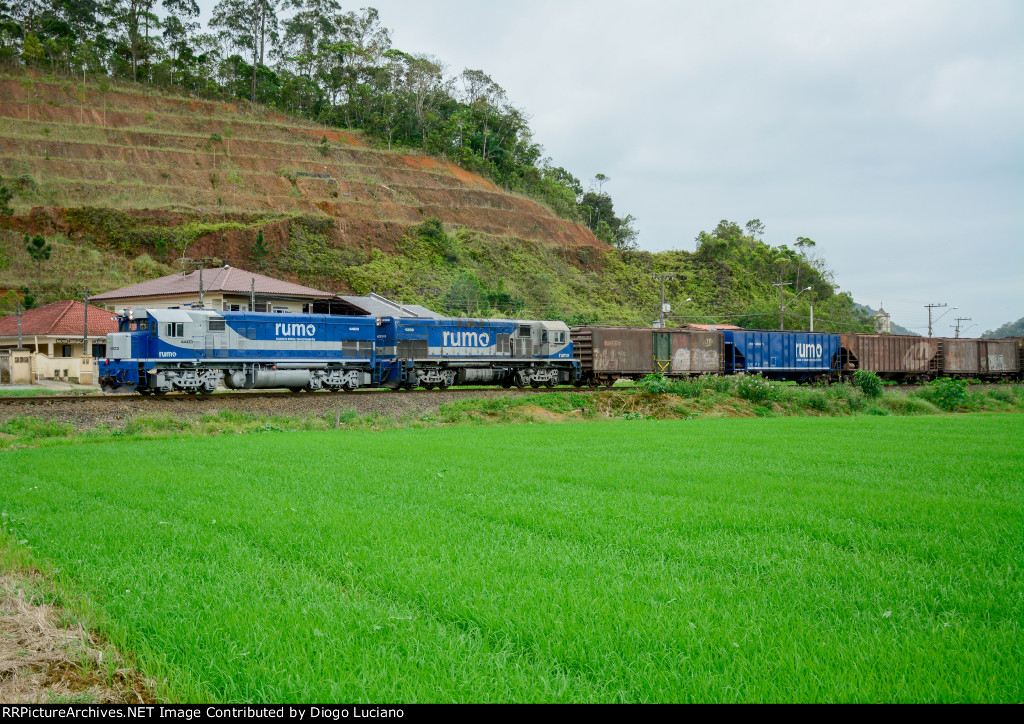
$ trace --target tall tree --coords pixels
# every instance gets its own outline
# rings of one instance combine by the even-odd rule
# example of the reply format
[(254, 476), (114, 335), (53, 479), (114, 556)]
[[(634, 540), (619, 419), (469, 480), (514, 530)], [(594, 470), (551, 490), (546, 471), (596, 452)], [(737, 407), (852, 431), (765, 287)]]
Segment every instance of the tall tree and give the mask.
[(30, 238), (27, 233), (24, 238), (26, 250), (37, 266), (37, 290), (41, 289), (42, 285), (42, 264), (51, 258), (52, 248), (40, 234)]
[(171, 67), (171, 75), (170, 80), (172, 84), (176, 82), (176, 73), (183, 72), (186, 62), (195, 57), (194, 39), (200, 28), (200, 24), (196, 20), (199, 15), (200, 11), (196, 0), (162, 0), (162, 5), (168, 16), (163, 21), (163, 36), (165, 47), (168, 53)]
[(13, 197), (13, 190), (2, 183), (2, 179), (0, 179), (0, 215), (13, 215), (14, 211), (12, 205), (10, 203)]
[(151, 23), (155, 25), (159, 21), (152, 11), (156, 0), (108, 0), (102, 7), (102, 12), (109, 20), (109, 25), (121, 34), (120, 42), (130, 57), (130, 64), (133, 81), (138, 81), (138, 68), (141, 61), (153, 51), (148, 38), (148, 28)]
[(210, 27), (218, 29), (225, 38), (236, 48), (248, 52), (252, 58), (251, 101), (257, 102), (257, 80), (260, 69), (265, 63), (268, 41), (276, 44), (278, 35), (278, 24), (279, 0), (221, 0), (214, 8)]

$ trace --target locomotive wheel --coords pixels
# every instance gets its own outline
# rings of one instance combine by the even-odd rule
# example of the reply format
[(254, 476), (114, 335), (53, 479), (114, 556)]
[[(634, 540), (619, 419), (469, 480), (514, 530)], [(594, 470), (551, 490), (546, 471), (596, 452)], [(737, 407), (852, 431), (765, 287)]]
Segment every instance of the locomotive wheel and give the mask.
[(553, 380), (551, 380), (546, 383), (546, 387), (550, 389), (550, 388), (554, 388), (556, 386), (556, 382)]
[(502, 380), (501, 385), (504, 389), (511, 389), (512, 385), (512, 382), (507, 381), (503, 381)]
[(424, 385), (424, 388), (429, 391), (433, 391), (437, 387), (435, 385), (431, 384), (428, 384)]
[(300, 387), (295, 387), (291, 388), (288, 388), (291, 393), (294, 394), (298, 394), (302, 392), (304, 388)]

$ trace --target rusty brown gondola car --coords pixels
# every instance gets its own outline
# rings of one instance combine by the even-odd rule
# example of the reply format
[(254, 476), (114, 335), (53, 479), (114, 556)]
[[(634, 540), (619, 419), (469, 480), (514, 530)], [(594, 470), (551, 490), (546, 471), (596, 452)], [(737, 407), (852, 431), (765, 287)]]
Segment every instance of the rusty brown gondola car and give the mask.
[(575, 357), (581, 362), (584, 382), (593, 385), (610, 385), (621, 378), (637, 380), (654, 373), (675, 377), (723, 373), (723, 337), (720, 332), (683, 329), (664, 329), (594, 326), (572, 328), (571, 333)]
[(939, 377), (975, 378), (988, 380), (1007, 379), (1020, 379), (1024, 357), (1024, 340), (1009, 339), (997, 340), (933, 338), (893, 335), (868, 334), (847, 334), (842, 336), (842, 370), (845, 378), (858, 369), (873, 371), (884, 379), (905, 382), (922, 382)]
[(939, 373), (941, 364), (940, 353), (941, 349), (940, 340), (911, 336), (868, 334), (843, 334), (842, 339), (842, 370), (845, 377), (860, 369), (872, 371), (884, 379), (904, 382), (921, 381), (935, 376)]
[(1018, 339), (942, 339), (942, 376), (987, 379), (1020, 378), (1021, 364)]

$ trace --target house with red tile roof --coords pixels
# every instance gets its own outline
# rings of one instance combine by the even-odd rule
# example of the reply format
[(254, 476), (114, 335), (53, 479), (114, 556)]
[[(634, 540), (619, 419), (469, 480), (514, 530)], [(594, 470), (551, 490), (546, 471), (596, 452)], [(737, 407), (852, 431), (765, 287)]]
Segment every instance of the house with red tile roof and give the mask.
[[(32, 380), (57, 379), (91, 384), (95, 377), (95, 358), (106, 355), (107, 335), (117, 331), (117, 322), (109, 310), (90, 305), (86, 314), (86, 304), (78, 301), (62, 301), (22, 312), (20, 322), (21, 347), (31, 359)], [(0, 318), (0, 353), (19, 348), (19, 325), (18, 314)]]

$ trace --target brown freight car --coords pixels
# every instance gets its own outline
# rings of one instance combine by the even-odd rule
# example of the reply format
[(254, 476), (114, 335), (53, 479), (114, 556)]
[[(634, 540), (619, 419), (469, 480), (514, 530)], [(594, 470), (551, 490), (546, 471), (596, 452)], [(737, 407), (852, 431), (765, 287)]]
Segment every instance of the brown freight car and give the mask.
[(907, 336), (871, 334), (842, 334), (842, 369), (845, 377), (860, 369), (873, 371), (883, 378), (904, 382), (921, 382), (940, 377), (958, 377), (988, 379), (1019, 379), (1024, 365), (1024, 342), (1013, 339), (993, 340), (930, 338)]
[(842, 375), (848, 376), (858, 369), (873, 371), (884, 379), (909, 382), (926, 380), (939, 374), (941, 367), (941, 340), (911, 336), (868, 334), (844, 334), (841, 338)]
[(942, 347), (941, 372), (943, 376), (989, 379), (1019, 378), (1021, 371), (1021, 359), (1019, 342), (1015, 339), (947, 339), (940, 340)]
[(679, 329), (666, 330), (645, 328), (589, 326), (573, 328), (571, 334), (576, 358), (581, 362), (583, 381), (593, 386), (604, 384), (610, 385), (619, 379), (638, 379), (656, 373), (671, 377), (721, 373), (723, 369), (723, 336), (720, 332)]

